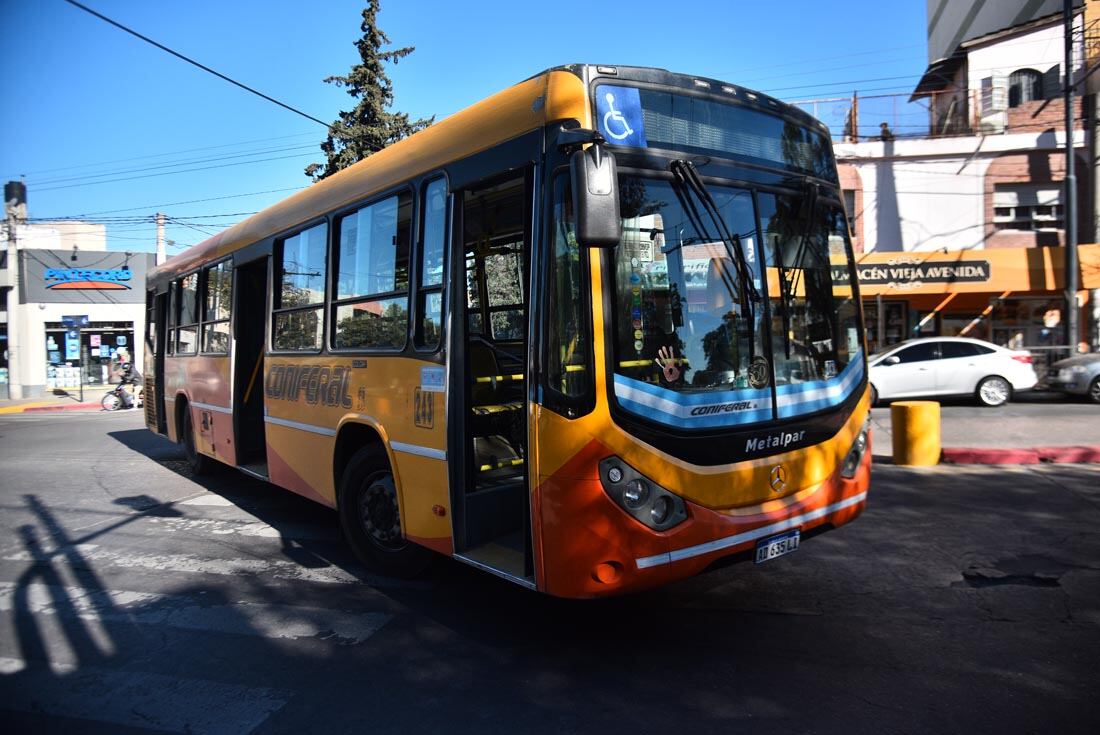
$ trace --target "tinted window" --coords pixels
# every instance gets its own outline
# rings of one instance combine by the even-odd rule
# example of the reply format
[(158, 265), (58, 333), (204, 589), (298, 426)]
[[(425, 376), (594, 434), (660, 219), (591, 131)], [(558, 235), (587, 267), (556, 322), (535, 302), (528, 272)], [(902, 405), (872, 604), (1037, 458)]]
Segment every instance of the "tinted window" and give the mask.
[(959, 342), (945, 342), (940, 344), (941, 350), (941, 357), (945, 359), (967, 357), (972, 357), (978, 354), (977, 346), (969, 343)]
[(922, 343), (905, 348), (896, 354), (902, 363), (907, 363), (924, 361), (937, 359), (936, 351), (938, 347), (938, 343)]

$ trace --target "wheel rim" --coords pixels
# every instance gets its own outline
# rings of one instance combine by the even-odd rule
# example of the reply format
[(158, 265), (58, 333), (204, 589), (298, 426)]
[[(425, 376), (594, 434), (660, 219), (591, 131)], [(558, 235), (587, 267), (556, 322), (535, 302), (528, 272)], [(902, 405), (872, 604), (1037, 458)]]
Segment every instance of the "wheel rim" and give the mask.
[(1007, 401), (1009, 388), (1007, 382), (1002, 379), (988, 379), (982, 383), (979, 392), (982, 399), (985, 403), (993, 405), (998, 405)]
[(385, 551), (397, 551), (405, 547), (405, 541), (401, 534), (400, 517), (395, 486), (392, 477), (389, 473), (379, 473), (368, 479), (358, 499), (359, 521), (367, 537), (374, 544)]
[(1093, 402), (1100, 403), (1100, 379), (1095, 379), (1092, 383), (1089, 390), (1089, 394), (1090, 398)]
[(102, 400), (102, 404), (105, 409), (109, 411), (114, 411), (120, 406), (120, 398), (113, 392), (105, 395)]

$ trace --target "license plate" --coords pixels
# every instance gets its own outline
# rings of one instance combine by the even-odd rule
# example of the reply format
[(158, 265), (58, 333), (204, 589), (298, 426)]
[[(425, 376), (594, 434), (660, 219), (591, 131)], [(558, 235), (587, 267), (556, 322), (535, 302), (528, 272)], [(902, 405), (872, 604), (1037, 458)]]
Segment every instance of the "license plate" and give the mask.
[(800, 540), (800, 530), (796, 529), (778, 535), (765, 538), (758, 541), (755, 548), (755, 563), (762, 563), (790, 553), (798, 549)]

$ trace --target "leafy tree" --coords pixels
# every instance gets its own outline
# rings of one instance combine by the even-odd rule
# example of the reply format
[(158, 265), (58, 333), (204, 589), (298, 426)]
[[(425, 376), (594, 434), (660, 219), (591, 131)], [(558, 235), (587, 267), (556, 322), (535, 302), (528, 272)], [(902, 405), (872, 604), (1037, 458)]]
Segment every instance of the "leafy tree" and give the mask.
[(377, 24), (380, 0), (369, 0), (362, 13), (362, 38), (355, 43), (360, 53), (361, 63), (355, 65), (346, 76), (330, 76), (323, 81), (345, 88), (348, 94), (358, 101), (354, 109), (340, 113), (339, 118), (330, 127), (329, 135), (320, 147), (328, 159), (324, 164), (313, 163), (306, 167), (305, 173), (317, 182), (432, 124), (435, 117), (410, 121), (407, 113), (387, 111), (394, 99), (392, 84), (385, 72), (384, 63), (395, 63), (415, 50), (413, 46), (386, 50), (384, 46), (391, 42)]

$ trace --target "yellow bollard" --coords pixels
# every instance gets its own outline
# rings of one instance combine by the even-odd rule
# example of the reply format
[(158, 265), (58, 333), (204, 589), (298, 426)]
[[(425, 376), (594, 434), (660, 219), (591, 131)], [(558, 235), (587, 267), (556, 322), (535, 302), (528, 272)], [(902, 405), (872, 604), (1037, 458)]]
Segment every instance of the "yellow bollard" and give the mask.
[(941, 455), (941, 437), (940, 404), (933, 401), (900, 401), (891, 404), (891, 421), (893, 460), (894, 465), (933, 466), (939, 463)]

